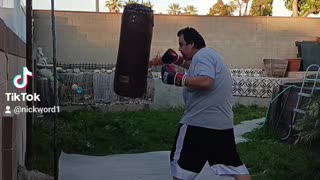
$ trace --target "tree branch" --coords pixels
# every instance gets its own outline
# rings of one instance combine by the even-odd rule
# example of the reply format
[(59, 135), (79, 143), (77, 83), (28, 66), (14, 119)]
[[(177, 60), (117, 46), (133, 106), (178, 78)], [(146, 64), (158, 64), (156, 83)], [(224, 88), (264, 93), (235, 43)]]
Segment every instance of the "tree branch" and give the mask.
[(293, 13), (293, 17), (298, 17), (298, 0), (293, 0), (292, 9)]
[(308, 11), (304, 11), (306, 12), (301, 16), (303, 17), (307, 17), (313, 12), (311, 12), (307, 10)]

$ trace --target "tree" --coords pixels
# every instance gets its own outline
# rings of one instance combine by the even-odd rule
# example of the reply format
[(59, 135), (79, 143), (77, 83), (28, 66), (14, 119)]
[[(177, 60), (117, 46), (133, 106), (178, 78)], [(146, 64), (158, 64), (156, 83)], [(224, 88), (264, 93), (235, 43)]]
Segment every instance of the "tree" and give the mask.
[(209, 13), (209, 15), (213, 15), (226, 16), (232, 16), (232, 13), (236, 10), (237, 6), (233, 1), (229, 4), (224, 4), (222, 0), (218, 0), (217, 3), (214, 4), (212, 8), (210, 8)]
[(239, 12), (239, 16), (243, 15), (242, 14), (242, 12), (243, 0), (234, 0), (235, 4), (236, 5)]
[(125, 2), (126, 5), (131, 4), (138, 4), (138, 0), (127, 0), (129, 1)]
[(123, 8), (123, 4), (121, 0), (107, 0), (105, 6), (105, 7), (109, 9), (109, 12), (114, 12), (119, 13), (121, 8)]
[(152, 10), (154, 6), (155, 5), (152, 5), (150, 1), (146, 2), (141, 3), (146, 6), (151, 8)]
[(295, 17), (301, 16), (302, 17), (307, 17), (311, 14), (319, 14), (320, 10), (320, 0), (283, 0), (285, 1), (285, 5), (287, 9), (293, 12), (292, 16)]
[[(233, 0), (233, 4), (235, 5), (237, 10), (238, 10), (239, 16), (247, 16), (248, 14), (248, 5), (250, 1), (251, 0)], [(245, 6), (245, 8), (243, 12), (242, 13), (243, 7), (244, 4)]]
[(248, 15), (248, 5), (250, 1), (251, 0), (242, 0), (245, 4), (245, 9), (243, 15), (246, 16)]
[(198, 10), (197, 9), (197, 8), (192, 5), (187, 5), (184, 9), (183, 7), (184, 13), (184, 14), (189, 15), (197, 15)]
[(250, 15), (253, 16), (272, 16), (272, 6), (273, 0), (253, 0), (250, 11)]
[(178, 3), (174, 3), (169, 5), (169, 9), (167, 10), (169, 15), (170, 14), (176, 15), (181, 14), (181, 9), (182, 9)]
[(151, 8), (153, 11), (153, 6), (155, 5), (152, 5), (150, 1), (146, 2), (142, 1), (143, 2), (139, 3), (138, 0), (127, 0), (129, 1), (125, 2), (126, 5), (131, 4), (142, 4), (146, 6)]

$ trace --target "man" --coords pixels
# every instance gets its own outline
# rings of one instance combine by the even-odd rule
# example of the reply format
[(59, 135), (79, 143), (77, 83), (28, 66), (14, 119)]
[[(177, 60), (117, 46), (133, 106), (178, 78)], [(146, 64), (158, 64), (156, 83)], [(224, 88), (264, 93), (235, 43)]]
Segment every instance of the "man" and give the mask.
[[(235, 142), (233, 128), (232, 93), (232, 78), (229, 70), (223, 62), (222, 57), (213, 49), (207, 48), (203, 37), (193, 28), (188, 27), (180, 30), (177, 34), (179, 38), (179, 50), (184, 57), (179, 57), (178, 54), (171, 49), (167, 50), (162, 57), (163, 65), (161, 70), (162, 80), (164, 83), (179, 86), (183, 86), (183, 97), (185, 105), (185, 112), (180, 122), (175, 141), (170, 155), (171, 165), (171, 172), (174, 180), (190, 180), (194, 179), (202, 169), (207, 161), (215, 174), (223, 176), (231, 176), (238, 180), (250, 180), (251, 178), (246, 167), (241, 161), (237, 152)], [(187, 69), (187, 73), (183, 74), (176, 72), (171, 63), (178, 65)]]

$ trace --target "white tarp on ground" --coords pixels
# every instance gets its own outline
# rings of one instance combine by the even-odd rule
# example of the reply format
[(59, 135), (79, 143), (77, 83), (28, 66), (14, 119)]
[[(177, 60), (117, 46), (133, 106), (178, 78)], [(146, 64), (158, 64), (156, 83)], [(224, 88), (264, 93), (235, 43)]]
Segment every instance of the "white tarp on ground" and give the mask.
[[(105, 156), (91, 156), (62, 153), (59, 160), (59, 180), (167, 180), (171, 179), (169, 167), (169, 151), (160, 151), (158, 152), (153, 152), (134, 154), (124, 154)], [(258, 126), (257, 123), (263, 122), (264, 118), (245, 122), (236, 126), (235, 127), (236, 142), (241, 142), (245, 140), (241, 136), (241, 135), (252, 130), (253, 129)], [(227, 177), (221, 177), (215, 176), (209, 168), (207, 164), (196, 180), (230, 180), (233, 178)]]
[[(68, 154), (62, 153), (60, 157), (59, 166), (59, 180), (166, 180), (173, 179), (170, 177), (169, 162), (169, 151), (161, 151), (159, 152), (154, 152), (135, 154), (129, 154), (106, 156), (88, 156), (72, 154)], [(208, 165), (206, 165), (205, 169), (201, 172), (198, 178), (200, 180), (230, 180), (233, 178), (215, 176), (210, 170)]]

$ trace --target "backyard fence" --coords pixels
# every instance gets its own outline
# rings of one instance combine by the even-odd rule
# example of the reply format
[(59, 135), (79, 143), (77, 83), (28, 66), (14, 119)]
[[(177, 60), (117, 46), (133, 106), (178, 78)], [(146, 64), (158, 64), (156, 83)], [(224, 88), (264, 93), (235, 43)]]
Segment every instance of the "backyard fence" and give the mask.
[(89, 70), (96, 69), (111, 69), (115, 67), (117, 65), (110, 63), (70, 63), (72, 64), (68, 63), (58, 62), (57, 65), (57, 67), (60, 67), (64, 69), (85, 69)]
[[(154, 94), (154, 83), (151, 75), (148, 76), (148, 81), (147, 88), (145, 93), (142, 97), (138, 98), (130, 98), (117, 95), (113, 90), (114, 70), (110, 71), (102, 71), (102, 69), (110, 70), (116, 65), (112, 64), (105, 64), (83, 63), (70, 64), (58, 63), (57, 66), (67, 70), (66, 71), (57, 73), (58, 85), (58, 93), (59, 105), (75, 105), (120, 104), (147, 104), (152, 102)], [(53, 82), (48, 78), (40, 77), (37, 81), (37, 89), (40, 95), (42, 101), (38, 103), (38, 106), (51, 106), (53, 99)], [(82, 71), (73, 71), (73, 69), (79, 69)], [(98, 72), (92, 71), (94, 70), (98, 70)]]

